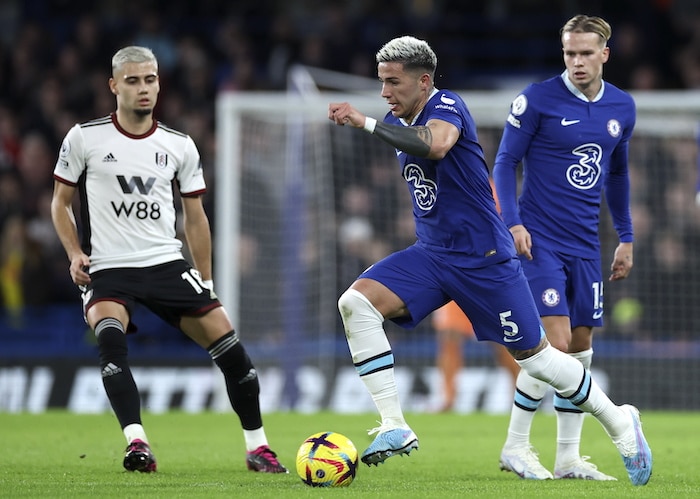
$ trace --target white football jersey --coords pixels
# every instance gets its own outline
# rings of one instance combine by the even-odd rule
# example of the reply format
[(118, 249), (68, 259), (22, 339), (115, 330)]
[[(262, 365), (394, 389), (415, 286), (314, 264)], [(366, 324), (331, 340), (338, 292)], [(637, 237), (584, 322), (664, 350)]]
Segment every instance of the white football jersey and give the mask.
[(140, 136), (131, 135), (119, 126), (114, 115), (73, 126), (64, 139), (54, 171), (54, 178), (58, 181), (77, 187), (79, 191), (83, 250), (91, 257), (91, 271), (120, 267), (147, 267), (183, 258), (181, 241), (176, 237), (176, 212), (174, 198), (174, 189), (176, 183), (182, 196), (202, 195), (206, 190), (199, 153), (193, 140), (187, 135), (169, 128), (156, 121), (149, 132)]

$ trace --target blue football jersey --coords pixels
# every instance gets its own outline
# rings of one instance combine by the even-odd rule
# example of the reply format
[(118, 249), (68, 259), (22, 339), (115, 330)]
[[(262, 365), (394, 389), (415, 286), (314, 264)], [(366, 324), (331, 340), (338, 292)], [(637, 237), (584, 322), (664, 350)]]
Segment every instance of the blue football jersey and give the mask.
[(414, 122), (409, 124), (388, 112), (383, 121), (392, 125), (415, 126), (424, 125), (431, 119), (439, 119), (451, 123), (460, 130), (460, 138), (443, 159), (434, 160), (413, 156), (397, 149), (396, 154), (411, 196), (416, 229), (417, 244), (429, 250), (434, 254), (449, 258), (453, 265), (465, 268), (476, 268), (503, 261), (515, 255), (514, 245), (510, 233), (497, 212), (483, 151), (477, 140), (476, 126), (462, 98), (453, 92), (445, 90), (436, 90)]
[[(494, 169), (494, 178), (503, 218), (508, 227), (522, 223), (531, 234), (534, 244), (545, 244), (552, 250), (584, 258), (597, 258), (600, 254), (598, 231), (601, 196), (604, 191), (620, 242), (632, 242), (633, 234), (629, 203), (628, 147), (636, 119), (636, 111), (633, 97), (605, 81), (596, 99), (589, 101), (569, 81), (565, 73), (539, 83), (531, 84), (513, 101), (497, 154)], [(517, 201), (517, 167), (522, 160), (524, 170), (522, 189)]]

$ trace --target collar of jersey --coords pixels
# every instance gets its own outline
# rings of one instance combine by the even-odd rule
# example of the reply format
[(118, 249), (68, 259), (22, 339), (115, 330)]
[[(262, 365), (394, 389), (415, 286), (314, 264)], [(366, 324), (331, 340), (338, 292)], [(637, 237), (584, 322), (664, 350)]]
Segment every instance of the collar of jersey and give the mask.
[[(569, 80), (566, 69), (561, 75), (562, 80), (571, 93), (578, 98), (586, 102), (589, 102), (588, 98), (579, 90), (575, 86), (570, 80)], [(605, 87), (605, 81), (601, 81), (601, 88), (598, 93), (595, 97), (591, 102), (595, 102), (599, 101), (602, 97), (604, 93)]]

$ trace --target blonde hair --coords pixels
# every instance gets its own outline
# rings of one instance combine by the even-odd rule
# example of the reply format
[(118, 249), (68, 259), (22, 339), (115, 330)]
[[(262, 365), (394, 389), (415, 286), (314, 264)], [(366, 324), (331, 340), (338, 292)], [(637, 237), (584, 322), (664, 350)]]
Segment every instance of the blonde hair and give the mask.
[(376, 54), (376, 62), (379, 63), (397, 62), (403, 64), (404, 68), (409, 69), (418, 69), (426, 71), (433, 77), (437, 66), (437, 56), (427, 42), (411, 36), (404, 36), (395, 38), (385, 44)]
[(112, 72), (113, 74), (120, 69), (125, 63), (139, 63), (150, 62), (154, 63), (157, 70), (158, 66), (157, 60), (151, 49), (139, 46), (127, 46), (117, 51), (112, 58)]
[(612, 34), (611, 26), (602, 18), (595, 16), (590, 16), (579, 14), (568, 20), (560, 30), (560, 35), (562, 36), (566, 33), (595, 33), (601, 38), (601, 42), (604, 47), (610, 39)]

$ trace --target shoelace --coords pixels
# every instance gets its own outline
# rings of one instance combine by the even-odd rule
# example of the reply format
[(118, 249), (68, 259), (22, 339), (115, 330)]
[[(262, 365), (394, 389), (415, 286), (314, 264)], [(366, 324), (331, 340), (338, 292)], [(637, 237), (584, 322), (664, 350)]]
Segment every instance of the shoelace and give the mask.
[(589, 462), (590, 456), (581, 456), (581, 461), (580, 466), (587, 468), (591, 470), (597, 470), (597, 466), (593, 463)]
[(275, 465), (279, 465), (276, 453), (268, 447), (264, 447), (259, 451), (255, 451), (251, 453), (266, 458), (270, 463)]
[(136, 442), (131, 442), (128, 447), (128, 451), (142, 451), (147, 452), (148, 450), (148, 445), (141, 441), (134, 441)]
[(541, 464), (538, 457), (539, 455), (534, 446), (530, 445), (530, 446), (523, 450), (521, 457), (524, 461), (528, 462), (528, 464), (533, 465), (537, 465), (541, 466)]
[(387, 431), (399, 428), (398, 426), (385, 425), (380, 422), (381, 421), (376, 421), (379, 425), (380, 426), (367, 430), (369, 436), (377, 433), (381, 433)]

